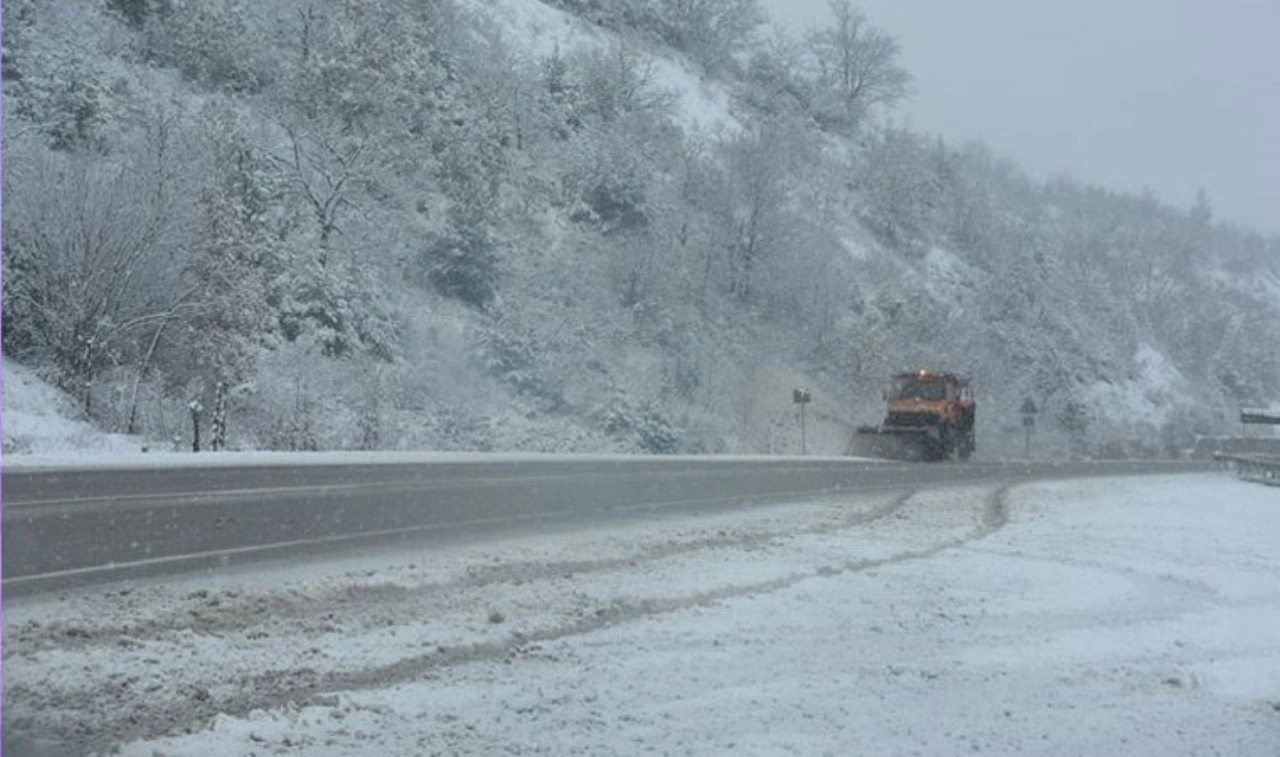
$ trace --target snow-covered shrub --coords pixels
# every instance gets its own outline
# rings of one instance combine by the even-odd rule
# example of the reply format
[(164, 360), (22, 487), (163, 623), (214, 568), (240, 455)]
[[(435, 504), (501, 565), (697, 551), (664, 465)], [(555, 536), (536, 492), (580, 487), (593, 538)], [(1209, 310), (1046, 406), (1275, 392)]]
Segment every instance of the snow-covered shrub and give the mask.
[(204, 87), (232, 92), (249, 93), (260, 91), (271, 79), (272, 69), (263, 59), (265, 39), (258, 35), (246, 16), (250, 6), (233, 0), (219, 3), (195, 2), (188, 0), (168, 0), (146, 15), (143, 25), (143, 53), (146, 59), (159, 65), (174, 67), (192, 81)]
[(622, 440), (642, 451), (654, 454), (674, 454), (680, 450), (681, 442), (679, 430), (672, 426), (660, 409), (651, 403), (645, 403), (635, 406), (622, 397), (616, 397), (613, 401), (597, 410), (594, 419), (606, 433)]
[(401, 329), (398, 319), (367, 269), (352, 264), (324, 266), (315, 261), (305, 262), (295, 258), (292, 264), (281, 266), (279, 275), (271, 284), (271, 303), (278, 313), (280, 335), (288, 342), (305, 341), (317, 343), (327, 357), (343, 357), (363, 353), (383, 361), (393, 359), (399, 352)]
[(418, 279), (423, 279), (442, 294), (482, 309), (492, 301), (496, 293), (499, 276), (500, 251), (485, 224), (481, 222), (471, 224), (451, 222), (448, 229), (429, 240), (417, 257), (414, 271)]
[(566, 402), (560, 388), (550, 382), (545, 374), (543, 362), (550, 358), (530, 333), (509, 323), (499, 324), (484, 330), (480, 336), (480, 358), (487, 372), (511, 388), (517, 394), (533, 404), (541, 412), (557, 412)]

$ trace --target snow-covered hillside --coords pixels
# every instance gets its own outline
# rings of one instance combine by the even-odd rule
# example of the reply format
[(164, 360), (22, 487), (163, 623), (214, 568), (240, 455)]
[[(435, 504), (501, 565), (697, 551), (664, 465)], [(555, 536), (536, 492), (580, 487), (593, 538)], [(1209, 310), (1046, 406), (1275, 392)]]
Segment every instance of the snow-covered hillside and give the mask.
[(3, 454), (7, 457), (15, 455), (62, 455), (82, 453), (116, 453), (139, 452), (146, 446), (145, 440), (120, 434), (105, 433), (89, 422), (77, 416), (75, 404), (61, 392), (40, 379), (34, 372), (5, 358), (3, 362), (3, 410), (0, 416), (0, 426), (3, 430)]
[[(491, 24), (525, 60), (539, 60), (549, 56), (587, 50), (608, 51), (619, 43), (619, 34), (599, 28), (572, 14), (537, 0), (460, 0), (460, 6), (474, 12), (484, 23)], [(673, 96), (673, 119), (689, 133), (715, 137), (740, 130), (741, 125), (732, 114), (729, 89), (724, 82), (707, 78), (686, 58), (673, 50), (649, 50), (639, 41), (624, 43), (643, 59), (641, 65), (648, 66), (653, 85)]]
[(1190, 446), (1196, 434), (1226, 430), (1238, 407), (1280, 397), (1280, 241), (1214, 222), (1206, 207), (1189, 211), (1064, 180), (1035, 182), (982, 145), (956, 146), (890, 123), (910, 73), (888, 58), (872, 101), (829, 74), (841, 48), (866, 42), (825, 29), (804, 42), (766, 33), (753, 0), (698, 4), (570, 0), (359, 0), (168, 4), (142, 0), (13, 0), (5, 3), (5, 352), (75, 392), (93, 388), (76, 402), (100, 428), (125, 428), (130, 415), (146, 437), (190, 444), (189, 408), (195, 402), (205, 428), (225, 419), (229, 446), (244, 449), (388, 449), (751, 453), (794, 446), (783, 409), (790, 390), (766, 375), (811, 387), (829, 404), (831, 447), (843, 425), (877, 422), (885, 376), (904, 367), (950, 368), (972, 375), (979, 395), (979, 455), (1018, 454), (1023, 442), (1019, 409), (1028, 397), (1041, 408), (1037, 454), (1168, 453)]

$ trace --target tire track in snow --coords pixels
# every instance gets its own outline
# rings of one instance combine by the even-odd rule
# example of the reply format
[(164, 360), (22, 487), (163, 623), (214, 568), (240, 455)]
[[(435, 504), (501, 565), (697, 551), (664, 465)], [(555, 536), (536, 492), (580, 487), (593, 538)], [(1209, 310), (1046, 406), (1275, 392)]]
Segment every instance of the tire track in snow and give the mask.
[[(19, 623), (8, 629), (4, 659), (30, 665), (46, 653), (65, 658), (65, 653), (92, 652), (100, 658), (132, 653), (138, 666), (124, 674), (79, 670), (73, 675), (36, 675), (29, 684), (8, 679), (5, 690), (13, 702), (24, 702), (21, 711), (8, 710), (6, 725), (56, 738), (75, 753), (108, 747), (113, 742), (190, 729), (217, 713), (242, 712), (277, 701), (292, 701), (298, 688), (287, 683), (298, 678), (314, 689), (318, 671), (297, 665), (298, 650), (371, 629), (382, 630), (411, 618), (437, 615), (441, 606), (456, 614), (458, 599), (505, 585), (511, 589), (538, 582), (587, 578), (595, 574), (633, 570), (669, 559), (717, 550), (757, 550), (805, 535), (838, 533), (879, 521), (902, 510), (914, 491), (885, 492), (864, 505), (841, 496), (819, 498), (813, 506), (838, 506), (838, 511), (778, 516), (765, 509), (766, 518), (716, 529), (717, 520), (690, 519), (689, 528), (666, 534), (683, 519), (660, 521), (647, 535), (623, 542), (629, 549), (618, 555), (610, 535), (608, 556), (570, 560), (511, 560), (498, 565), (474, 565), (455, 578), (407, 586), (394, 580), (361, 582), (374, 572), (346, 572), (347, 582), (324, 591), (299, 591), (296, 587), (244, 592), (201, 589), (185, 594), (162, 587), (124, 585), (82, 597), (77, 619)], [(161, 660), (177, 654), (198, 638), (225, 640), (233, 648), (267, 636), (297, 640), (287, 652), (268, 658), (272, 669), (254, 677), (243, 675), (244, 663), (231, 658), (226, 665), (178, 670), (169, 686), (156, 678)], [(233, 697), (213, 693), (229, 689), (246, 693)], [(113, 613), (102, 621), (96, 616), (106, 605)], [(274, 685), (260, 685), (256, 679), (275, 681)], [(164, 607), (162, 614), (147, 605)]]
[[(829, 534), (872, 523), (898, 513), (917, 492), (910, 489), (877, 506), (864, 510), (858, 509), (799, 529), (783, 524), (777, 529), (728, 531), (647, 546), (633, 553), (605, 558), (546, 561), (515, 561), (467, 568), (465, 576), (408, 587), (396, 582), (345, 585), (327, 591), (306, 593), (294, 589), (243, 596), (241, 592), (193, 591), (182, 598), (190, 604), (142, 621), (87, 626), (72, 623), (46, 627), (30, 623), (6, 631), (11, 644), (21, 644), (34, 651), (52, 648), (67, 650), (122, 643), (143, 643), (173, 632), (186, 631), (209, 635), (233, 633), (284, 620), (324, 622), (336, 611), (358, 618), (370, 618), (370, 612), (389, 603), (411, 603), (457, 591), (481, 589), (498, 584), (516, 584), (625, 569), (708, 550), (761, 547), (782, 539), (815, 534)], [(127, 597), (133, 590), (106, 591), (104, 597)]]
[[(867, 571), (904, 562), (927, 559), (943, 552), (986, 538), (1008, 523), (1007, 493), (1010, 487), (1005, 485), (985, 496), (976, 526), (964, 534), (922, 548), (905, 550), (883, 558), (850, 559), (758, 583), (731, 586), (679, 596), (612, 600), (582, 617), (525, 633), (515, 633), (505, 639), (452, 646), (440, 646), (431, 652), (363, 670), (322, 672), (308, 667), (273, 671), (242, 679), (236, 688), (245, 693), (204, 709), (206, 718), (219, 713), (236, 717), (260, 709), (330, 703), (336, 692), (385, 687), (416, 680), (429, 679), (444, 669), (480, 662), (513, 661), (538, 652), (538, 645), (581, 636), (628, 623), (716, 604), (728, 600), (761, 596), (785, 590), (805, 581)], [(172, 712), (171, 727), (142, 736), (149, 737), (191, 725), (192, 720)], [(914, 491), (897, 498), (877, 519), (896, 513), (912, 500)]]

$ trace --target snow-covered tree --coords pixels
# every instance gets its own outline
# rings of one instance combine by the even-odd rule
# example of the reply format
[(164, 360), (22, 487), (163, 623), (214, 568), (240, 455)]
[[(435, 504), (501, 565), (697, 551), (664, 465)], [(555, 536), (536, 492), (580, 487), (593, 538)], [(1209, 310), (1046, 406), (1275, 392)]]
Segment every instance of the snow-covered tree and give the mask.
[(748, 84), (742, 97), (754, 108), (770, 116), (806, 113), (813, 107), (815, 95), (814, 85), (806, 75), (805, 49), (789, 33), (786, 29), (775, 27), (752, 52), (746, 65), (745, 78)]
[(211, 188), (199, 202), (204, 215), (198, 251), (186, 273), (195, 290), (194, 309), (190, 319), (193, 332), (190, 341), (195, 363), (211, 383), (239, 384), (251, 374), (256, 357), (274, 331), (273, 315), (268, 301), (269, 289), (263, 257), (265, 242), (251, 225), (251, 216), (228, 195)]
[(1087, 409), (1080, 401), (1073, 399), (1068, 399), (1061, 407), (1056, 417), (1057, 422), (1071, 441), (1073, 450), (1078, 454), (1084, 452), (1086, 436), (1091, 422)]
[(889, 127), (872, 137), (859, 165), (854, 168), (853, 182), (861, 191), (864, 203), (863, 220), (867, 227), (890, 247), (918, 257), (932, 244), (935, 231), (940, 227), (947, 203), (944, 178), (939, 175), (937, 163), (919, 136), (905, 129)]
[(677, 48), (689, 53), (710, 69), (716, 69), (751, 42), (756, 31), (764, 20), (764, 13), (757, 0), (656, 0), (654, 10), (663, 37)]
[(39, 148), (25, 145), (5, 163), (5, 183), (10, 191), (4, 207), (5, 311), (6, 353), (48, 360), (58, 386), (88, 402), (90, 385), (99, 372), (132, 358), (149, 329), (164, 320), (182, 298), (172, 263), (173, 232), (182, 215), (167, 196), (157, 196), (146, 174), (91, 153), (42, 153)]
[(266, 40), (249, 18), (253, 4), (235, 0), (217, 0), (213, 2), (165, 2), (146, 7), (138, 0), (119, 0), (113, 4), (132, 24), (135, 19), (141, 20), (143, 57), (157, 64), (174, 67), (198, 86), (230, 92), (254, 93), (262, 89), (270, 80), (274, 72), (266, 60)]
[(829, 7), (833, 17), (832, 26), (815, 30), (809, 34), (809, 48), (819, 82), (831, 96), (834, 107), (823, 110), (822, 116), (827, 123), (845, 128), (856, 126), (863, 121), (871, 110), (879, 106), (893, 106), (910, 94), (911, 74), (899, 64), (900, 46), (895, 38), (871, 24), (866, 15), (847, 0), (831, 0)]
[(765, 258), (778, 252), (788, 241), (788, 228), (791, 218), (787, 200), (787, 183), (793, 144), (787, 122), (773, 121), (763, 123), (728, 142), (724, 147), (728, 180), (724, 219), (726, 237), (722, 242), (727, 253), (728, 291), (740, 301), (749, 302), (755, 293), (757, 272)]

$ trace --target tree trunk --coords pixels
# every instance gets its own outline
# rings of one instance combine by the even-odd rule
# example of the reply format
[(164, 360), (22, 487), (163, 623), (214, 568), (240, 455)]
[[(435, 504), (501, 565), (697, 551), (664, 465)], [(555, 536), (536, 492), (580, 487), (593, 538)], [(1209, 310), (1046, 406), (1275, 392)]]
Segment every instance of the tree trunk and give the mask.
[(216, 452), (225, 449), (226, 437), (226, 404), (227, 386), (225, 381), (217, 381), (215, 392), (215, 401), (212, 421), (213, 437), (211, 441), (211, 449)]
[(148, 370), (162, 334), (168, 322), (167, 315), (161, 322), (152, 338), (146, 354), (133, 383), (130, 406), (126, 428), (126, 434), (133, 435), (137, 433), (136, 421), (140, 383)]

